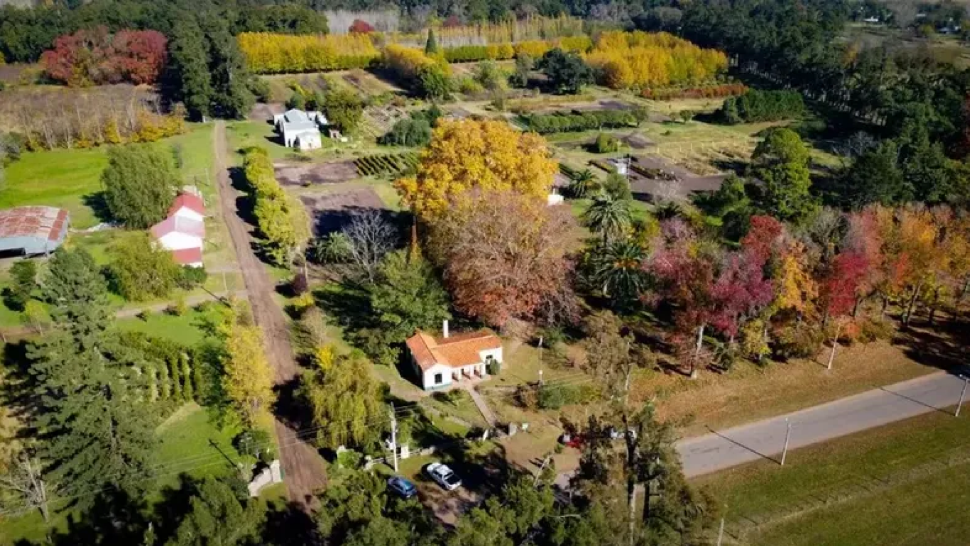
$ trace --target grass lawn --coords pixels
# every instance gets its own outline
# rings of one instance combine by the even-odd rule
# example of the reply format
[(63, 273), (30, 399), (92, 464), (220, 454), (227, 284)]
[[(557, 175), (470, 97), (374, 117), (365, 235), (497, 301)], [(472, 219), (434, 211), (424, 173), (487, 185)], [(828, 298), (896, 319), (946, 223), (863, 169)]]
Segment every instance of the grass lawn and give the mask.
[(100, 175), (108, 162), (105, 148), (84, 150), (59, 150), (23, 153), (19, 160), (6, 167), (6, 187), (0, 194), (0, 209), (26, 205), (43, 205), (64, 208), (70, 212), (72, 227), (81, 229), (93, 226), (99, 222), (92, 207), (85, 200), (101, 190)]
[(177, 342), (187, 346), (194, 345), (203, 339), (205, 334), (197, 325), (204, 315), (195, 309), (191, 309), (180, 317), (167, 313), (154, 313), (149, 315), (146, 321), (136, 317), (120, 319), (115, 322), (117, 328), (123, 331), (137, 331), (152, 335), (152, 336)]
[(735, 540), (725, 543), (782, 546), (836, 544), (841, 546), (926, 544), (943, 545), (965, 544), (970, 528), (964, 505), (957, 500), (965, 497), (970, 480), (970, 420), (957, 418), (942, 412), (933, 412), (914, 418), (815, 446), (792, 451), (784, 469), (765, 460), (697, 479), (694, 483), (707, 487), (727, 508), (727, 535)]

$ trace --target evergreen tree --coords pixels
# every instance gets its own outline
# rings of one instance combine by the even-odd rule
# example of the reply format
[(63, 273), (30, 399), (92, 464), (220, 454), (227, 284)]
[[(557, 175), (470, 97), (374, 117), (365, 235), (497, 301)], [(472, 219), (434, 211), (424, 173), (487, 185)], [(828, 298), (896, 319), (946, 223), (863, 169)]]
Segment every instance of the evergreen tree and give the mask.
[[(45, 441), (42, 445), (45, 459), (50, 462), (47, 476), (67, 494), (117, 487), (134, 496), (140, 494), (150, 467), (154, 446), (153, 426), (143, 404), (148, 395), (145, 358), (138, 350), (117, 342), (117, 337), (105, 335), (108, 319), (106, 284), (91, 256), (82, 250), (66, 251), (62, 249), (55, 253), (45, 285), (45, 295), (51, 303), (58, 331), (32, 346), (30, 352), (39, 408), (38, 427)], [(91, 496), (81, 496), (81, 503), (88, 502)]]
[(811, 181), (809, 167), (809, 150), (796, 132), (786, 128), (778, 128), (770, 131), (766, 137), (757, 147), (753, 155), (755, 176), (763, 182), (758, 202), (759, 207), (768, 214), (785, 221), (799, 221), (809, 216), (817, 207), (816, 201), (810, 193)]
[(165, 82), (166, 94), (174, 100), (183, 102), (191, 119), (198, 121), (210, 114), (213, 92), (210, 81), (209, 65), (206, 41), (198, 22), (194, 16), (186, 14), (178, 18), (173, 27), (168, 46), (169, 54), (169, 70)]
[(250, 543), (257, 538), (257, 533), (261, 526), (264, 515), (258, 504), (248, 499), (243, 488), (242, 492), (232, 484), (208, 476), (197, 487), (189, 502), (190, 510), (180, 521), (173, 537), (166, 542), (166, 546), (193, 546), (205, 544), (227, 546)]
[(209, 66), (215, 113), (227, 118), (241, 119), (248, 115), (255, 99), (250, 89), (250, 81), (252, 77), (247, 70), (236, 40), (230, 32), (227, 21), (220, 15), (206, 12), (202, 17), (202, 24), (208, 44)]
[(433, 28), (429, 28), (428, 36), (425, 47), (425, 55), (432, 56), (438, 53), (439, 51), (438, 45), (435, 37)]

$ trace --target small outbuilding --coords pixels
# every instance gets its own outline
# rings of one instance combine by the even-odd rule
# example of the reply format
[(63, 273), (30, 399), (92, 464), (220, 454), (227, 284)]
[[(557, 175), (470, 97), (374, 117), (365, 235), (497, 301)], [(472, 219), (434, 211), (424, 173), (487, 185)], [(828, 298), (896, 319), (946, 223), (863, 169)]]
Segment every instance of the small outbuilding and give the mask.
[(322, 145), (321, 126), (328, 125), (328, 119), (320, 112), (291, 109), (281, 114), (274, 115), (273, 122), (277, 132), (281, 134), (285, 147), (293, 147), (301, 150), (319, 149)]
[(68, 232), (70, 221), (69, 213), (65, 210), (53, 207), (41, 206), (25, 206), (8, 209), (0, 210), (0, 252), (17, 252), (27, 255), (49, 254), (63, 244)]
[(488, 375), (489, 365), (493, 363), (501, 364), (503, 360), (503, 352), (501, 339), (489, 330), (481, 330), (453, 335), (449, 334), (447, 321), (445, 321), (441, 337), (435, 337), (420, 330), (406, 342), (419, 385), (426, 390), (435, 390), (448, 387), (457, 382), (486, 379)]
[(205, 240), (205, 217), (206, 211), (204, 202), (201, 196), (196, 193), (184, 191), (175, 198), (166, 218), (150, 228), (151, 235), (160, 247), (171, 252), (174, 260), (182, 266), (195, 267), (203, 267), (202, 251)]

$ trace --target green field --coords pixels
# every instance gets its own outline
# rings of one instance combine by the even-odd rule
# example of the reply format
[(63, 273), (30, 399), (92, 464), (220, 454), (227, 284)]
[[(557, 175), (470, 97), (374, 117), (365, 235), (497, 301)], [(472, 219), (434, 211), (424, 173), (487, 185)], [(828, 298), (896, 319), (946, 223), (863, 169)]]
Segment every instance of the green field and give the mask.
[[(56, 150), (24, 153), (19, 160), (6, 167), (6, 186), (0, 194), (0, 209), (25, 205), (43, 205), (64, 208), (70, 212), (72, 228), (84, 229), (97, 224), (100, 220), (96, 214), (96, 198), (101, 189), (100, 176), (107, 163), (107, 147), (81, 150)], [(158, 145), (167, 146), (179, 143), (182, 145), (184, 165), (182, 170), (185, 175), (197, 173), (211, 165), (212, 148), (211, 143), (211, 125), (190, 125), (188, 133), (160, 141)]]
[(698, 479), (695, 483), (707, 487), (726, 507), (727, 520), (725, 544), (741, 544), (783, 546), (837, 544), (841, 546), (866, 545), (965, 545), (970, 532), (970, 522), (962, 502), (970, 485), (970, 419), (953, 417), (942, 412), (932, 413), (827, 443), (791, 452), (784, 468), (766, 460)]

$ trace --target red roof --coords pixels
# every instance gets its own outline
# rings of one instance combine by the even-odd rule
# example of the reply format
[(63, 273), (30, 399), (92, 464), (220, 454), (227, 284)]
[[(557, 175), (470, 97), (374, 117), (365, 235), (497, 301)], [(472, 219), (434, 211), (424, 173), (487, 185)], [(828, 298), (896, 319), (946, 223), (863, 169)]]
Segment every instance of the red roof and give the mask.
[(68, 214), (66, 210), (43, 206), (25, 206), (0, 211), (0, 237), (42, 237), (50, 241), (57, 241), (68, 218)]
[(202, 263), (202, 248), (187, 248), (189, 249), (184, 249), (172, 251), (172, 255), (175, 261), (181, 265), (190, 265), (200, 263)]
[(441, 364), (452, 367), (461, 367), (483, 362), (480, 355), (482, 351), (498, 349), (502, 347), (501, 340), (494, 334), (487, 330), (481, 330), (453, 335), (447, 338), (436, 338), (419, 330), (415, 335), (405, 341), (417, 365), (424, 371), (437, 364)]
[(205, 208), (203, 200), (198, 196), (188, 193), (183, 193), (177, 196), (169, 210), (167, 215), (171, 216), (181, 209), (186, 208), (195, 212), (201, 215), (205, 215)]
[(205, 227), (203, 222), (183, 217), (171, 216), (151, 227), (151, 233), (156, 238), (160, 238), (172, 233), (179, 233), (205, 238)]

